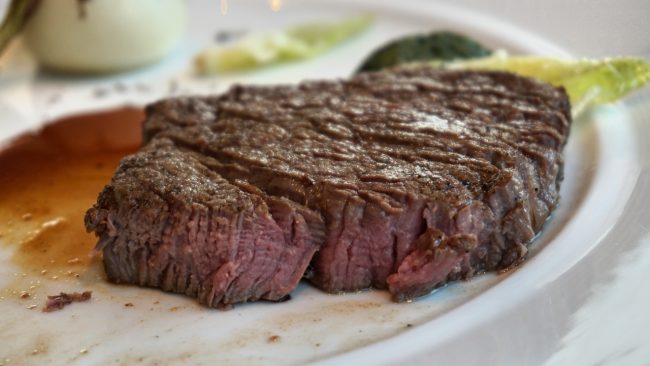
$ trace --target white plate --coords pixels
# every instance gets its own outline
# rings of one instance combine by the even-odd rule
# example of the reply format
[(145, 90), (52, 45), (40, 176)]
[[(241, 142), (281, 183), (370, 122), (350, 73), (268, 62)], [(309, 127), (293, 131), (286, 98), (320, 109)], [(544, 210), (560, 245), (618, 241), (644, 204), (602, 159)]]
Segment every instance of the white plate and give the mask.
[[(533, 247), (531, 258), (519, 269), (505, 275), (485, 275), (466, 283), (455, 284), (410, 304), (391, 304), (386, 293), (377, 291), (337, 296), (326, 295), (304, 284), (296, 290), (292, 301), (280, 304), (248, 304), (226, 312), (199, 307), (193, 300), (152, 290), (113, 286), (99, 279), (62, 283), (44, 280), (40, 292), (47, 294), (90, 287), (94, 292), (93, 302), (71, 306), (60, 312), (47, 314), (25, 308), (25, 302), (11, 297), (0, 301), (0, 363), (7, 364), (262, 364), (303, 364), (312, 362), (323, 365), (360, 364), (498, 364), (502, 365), (561, 364), (642, 364), (650, 358), (650, 348), (644, 333), (650, 324), (650, 294), (643, 280), (650, 272), (650, 211), (646, 207), (650, 202), (650, 149), (643, 143), (650, 130), (643, 122), (650, 114), (648, 93), (630, 98), (627, 103), (602, 108), (575, 122), (566, 151), (566, 174), (560, 207)], [(507, 23), (443, 3), (412, 1), (285, 1), (279, 13), (272, 12), (265, 1), (230, 1), (228, 15), (221, 16), (218, 2), (192, 0), (190, 36), (177, 52), (159, 65), (127, 75), (89, 79), (70, 79), (39, 73), (19, 45), (13, 47), (0, 76), (0, 145), (11, 137), (56, 118), (85, 111), (146, 102), (168, 94), (219, 92), (233, 82), (292, 82), (307, 78), (347, 76), (364, 56), (376, 46), (398, 35), (433, 29), (450, 29), (468, 34), (492, 47), (503, 47), (513, 52), (558, 55), (571, 54), (546, 40)], [(376, 23), (369, 32), (320, 58), (302, 63), (276, 67), (243, 76), (205, 80), (195, 80), (187, 66), (193, 52), (210, 43), (217, 29), (261, 30), (318, 19), (335, 19), (353, 13), (377, 13)], [(505, 13), (521, 24), (524, 13), (539, 33), (541, 22), (514, 1), (500, 1)], [(10, 247), (0, 245), (0, 288), (21, 270), (9, 264)], [(493, 11), (478, 2), (466, 1), (461, 3)], [(639, 46), (630, 33), (629, 47)], [(569, 6), (569, 12), (577, 13), (579, 8)], [(276, 334), (280, 341), (268, 342)], [(558, 29), (551, 22), (545, 27)]]

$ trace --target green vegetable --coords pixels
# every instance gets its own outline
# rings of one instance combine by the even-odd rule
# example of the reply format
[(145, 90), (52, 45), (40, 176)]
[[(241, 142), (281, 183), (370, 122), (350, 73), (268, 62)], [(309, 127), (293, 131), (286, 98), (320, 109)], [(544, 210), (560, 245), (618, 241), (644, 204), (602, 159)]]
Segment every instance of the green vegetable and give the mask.
[(356, 72), (374, 71), (409, 62), (437, 60), (449, 61), (459, 59), (483, 57), (490, 55), (491, 51), (475, 41), (465, 36), (450, 32), (436, 32), (428, 34), (409, 36), (395, 40), (373, 52), (361, 65)]
[(31, 15), (38, 5), (41, 0), (12, 0), (10, 4), (7, 12), (0, 27), (0, 55), (11, 41), (23, 28)]
[(367, 16), (353, 17), (337, 23), (310, 24), (297, 26), (284, 31), (280, 31), (245, 38), (237, 44), (228, 48), (218, 48), (205, 50), (198, 55), (195, 60), (197, 71), (202, 74), (207, 74), (247, 70), (282, 62), (312, 58), (321, 54), (343, 41), (359, 33), (370, 25), (373, 17)]
[(616, 58), (597, 60), (584, 59), (576, 60), (568, 60), (535, 56), (518, 56), (509, 57), (501, 55), (493, 57), (442, 64), (442, 67), (450, 69), (478, 69), (510, 71), (524, 76), (536, 78), (557, 86), (564, 86), (571, 100), (573, 114), (577, 115), (587, 108), (615, 101), (620, 99), (632, 91), (645, 85), (650, 78), (650, 65), (644, 59), (630, 58)]

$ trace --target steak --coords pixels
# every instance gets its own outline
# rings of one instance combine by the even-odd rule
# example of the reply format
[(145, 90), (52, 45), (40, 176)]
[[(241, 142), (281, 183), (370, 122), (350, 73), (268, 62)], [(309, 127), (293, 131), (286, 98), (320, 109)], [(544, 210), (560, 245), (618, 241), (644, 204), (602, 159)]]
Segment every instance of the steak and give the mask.
[(562, 150), (570, 130), (570, 105), (564, 89), (508, 73), (479, 71), (451, 71), (421, 66), (360, 74), (346, 81), (310, 81), (291, 86), (235, 86), (221, 96), (166, 99), (146, 107), (143, 149), (123, 160), (114, 176), (86, 217), (86, 228), (98, 235), (106, 271), (110, 281), (155, 287), (196, 297), (202, 303), (216, 308), (259, 299), (277, 301), (286, 297), (303, 277), (326, 292), (337, 293), (371, 288), (388, 289), (395, 301), (406, 301), (426, 294), (449, 281), (469, 278), (478, 273), (507, 268), (526, 258), (526, 246), (543, 225), (558, 202), (563, 163)]

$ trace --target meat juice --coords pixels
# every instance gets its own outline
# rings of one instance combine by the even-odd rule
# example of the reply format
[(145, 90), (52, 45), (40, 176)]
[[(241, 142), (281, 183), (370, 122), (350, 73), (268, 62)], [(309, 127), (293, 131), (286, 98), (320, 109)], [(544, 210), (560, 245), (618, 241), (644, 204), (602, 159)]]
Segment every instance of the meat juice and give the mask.
[(93, 259), (93, 249), (96, 242), (95, 236), (86, 232), (83, 222), (85, 211), (92, 206), (102, 188), (110, 179), (121, 158), (138, 148), (140, 141), (140, 128), (144, 113), (136, 109), (122, 109), (113, 111), (77, 116), (53, 122), (38, 132), (23, 135), (11, 142), (0, 153), (0, 244), (11, 253), (8, 261), (18, 269), (5, 287), (0, 289), (0, 297), (41, 300), (48, 294), (40, 294), (38, 290), (42, 279), (78, 282), (84, 280), (84, 275), (101, 276), (102, 271), (88, 271), (90, 266), (99, 266), (99, 261)]

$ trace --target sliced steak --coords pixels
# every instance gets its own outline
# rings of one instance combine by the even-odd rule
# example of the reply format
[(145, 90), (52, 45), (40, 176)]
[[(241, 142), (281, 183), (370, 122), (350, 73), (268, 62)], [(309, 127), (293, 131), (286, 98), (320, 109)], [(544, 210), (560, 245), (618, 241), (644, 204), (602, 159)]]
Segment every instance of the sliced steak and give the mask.
[(138, 153), (123, 160), (111, 183), (101, 194), (95, 209), (90, 210), (86, 216), (86, 226), (100, 234), (99, 247), (103, 249), (103, 258), (108, 278), (115, 282), (149, 286), (197, 297), (201, 303), (216, 307), (223, 307), (233, 303), (262, 299), (281, 300), (298, 284), (322, 238), (314, 237), (319, 227), (309, 228), (305, 220), (321, 220), (318, 216), (308, 213), (304, 217), (291, 201), (280, 198), (263, 199), (263, 195), (247, 192), (230, 183), (206, 167), (210, 159), (192, 152), (179, 150), (170, 140), (157, 139), (147, 145)]
[(564, 90), (526, 78), (503, 72), (445, 71), (422, 66), (361, 74), (347, 81), (306, 82), (293, 86), (254, 87), (237, 86), (221, 96), (168, 99), (149, 106), (144, 127), (145, 148), (125, 160), (86, 218), (87, 229), (98, 234), (108, 275), (114, 281), (151, 286), (199, 297), (201, 302), (213, 306), (260, 299), (276, 300), (289, 293), (302, 275), (327, 292), (353, 291), (369, 287), (388, 288), (397, 302), (420, 296), (453, 279), (468, 278), (479, 272), (509, 267), (526, 256), (526, 245), (540, 229), (557, 203), (562, 171), (562, 151), (570, 128), (570, 106)]

